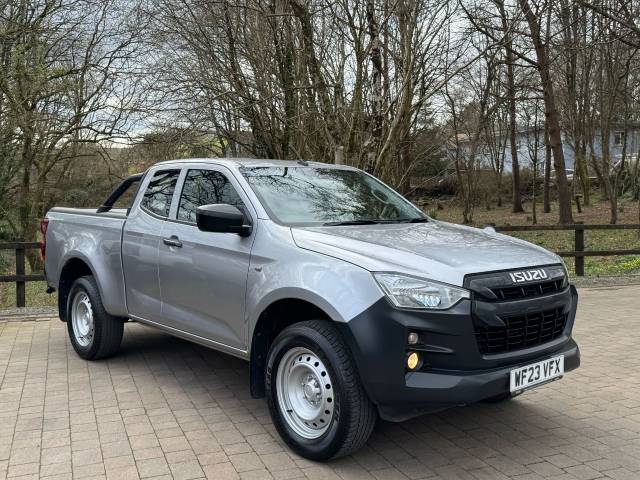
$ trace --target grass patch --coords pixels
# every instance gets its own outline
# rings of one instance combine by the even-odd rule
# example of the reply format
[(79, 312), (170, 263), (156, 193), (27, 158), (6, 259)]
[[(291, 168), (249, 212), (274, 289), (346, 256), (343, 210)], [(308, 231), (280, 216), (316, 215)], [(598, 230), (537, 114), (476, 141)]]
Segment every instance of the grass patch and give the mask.
[[(53, 307), (57, 307), (57, 294), (46, 294), (47, 283), (42, 280), (37, 282), (27, 282), (25, 287), (26, 307), (43, 307), (48, 306)], [(0, 285), (0, 309), (8, 309), (16, 307), (16, 288), (15, 283), (4, 283)]]
[[(585, 250), (607, 250), (640, 249), (640, 238), (637, 231), (629, 230), (603, 230), (599, 231), (585, 231)], [(640, 256), (607, 256), (605, 257), (585, 257), (585, 276), (626, 275), (640, 273)], [(534, 243), (552, 251), (574, 251), (574, 231), (546, 231), (544, 232), (504, 232), (515, 237)], [(564, 258), (565, 262), (570, 273), (574, 274), (574, 258)]]

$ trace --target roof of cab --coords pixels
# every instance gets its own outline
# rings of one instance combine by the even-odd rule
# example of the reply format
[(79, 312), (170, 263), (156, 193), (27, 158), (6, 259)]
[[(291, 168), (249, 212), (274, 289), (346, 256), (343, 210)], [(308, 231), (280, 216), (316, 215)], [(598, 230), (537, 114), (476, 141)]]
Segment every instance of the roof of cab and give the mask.
[(281, 160), (265, 159), (243, 158), (190, 158), (188, 159), (179, 159), (160, 162), (154, 165), (159, 165), (193, 163), (208, 163), (220, 165), (224, 165), (238, 167), (294, 167), (307, 166), (327, 168), (354, 168), (346, 165), (338, 165), (320, 162), (301, 160)]

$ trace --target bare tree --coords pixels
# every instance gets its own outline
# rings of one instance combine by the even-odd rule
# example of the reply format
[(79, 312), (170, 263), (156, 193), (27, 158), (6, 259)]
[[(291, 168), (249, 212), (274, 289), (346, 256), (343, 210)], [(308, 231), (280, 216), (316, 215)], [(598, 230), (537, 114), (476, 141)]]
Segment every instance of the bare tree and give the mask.
[[(509, 131), (509, 113), (507, 109), (497, 106), (492, 109), (494, 113), (487, 118), (487, 123), (485, 132), (484, 141), (490, 166), (494, 173), (496, 179), (495, 186), (496, 201), (498, 208), (503, 206), (502, 190), (503, 188), (503, 176), (505, 165), (506, 149), (510, 136), (505, 133)], [(500, 87), (500, 80), (494, 83), (493, 101), (502, 103), (502, 93)]]
[(544, 127), (544, 138), (545, 152), (544, 169), (543, 192), (543, 213), (551, 213), (551, 176), (552, 154), (551, 146), (549, 138), (549, 131), (548, 124), (545, 120)]
[(375, 0), (367, 0), (366, 9), (368, 28), (368, 33), (370, 37), (370, 44), (369, 49), (372, 69), (371, 84), (372, 107), (371, 118), (371, 137), (368, 143), (371, 149), (367, 154), (367, 170), (373, 171), (375, 167), (375, 157), (381, 141), (384, 117), (383, 108), (383, 86), (382, 82), (384, 72), (382, 52), (382, 48), (380, 38), (379, 24), (377, 19), (376, 4)]
[(456, 171), (459, 193), (463, 203), (463, 223), (471, 223), (477, 198), (478, 170), (482, 147), (486, 140), (489, 120), (499, 108), (500, 103), (491, 103), (491, 94), (496, 78), (496, 51), (484, 53), (480, 62), (471, 71), (467, 71), (466, 88), (455, 96), (446, 85), (444, 93), (450, 112), (451, 118), (450, 145), (449, 152)]
[[(135, 137), (140, 143), (135, 151), (154, 156), (218, 155), (321, 159), (367, 168), (405, 193), (418, 166), (447, 155), (456, 169), (464, 220), (471, 223), (482, 175), (478, 172), (490, 164), (498, 186), (499, 205), (505, 160), (509, 155), (512, 163), (512, 211), (522, 211), (521, 170), (525, 161), (518, 147), (519, 136), (535, 127), (544, 142), (544, 212), (550, 212), (554, 189), (558, 189), (559, 222), (570, 223), (572, 220), (571, 191), (566, 172), (565, 146), (575, 153), (574, 188), (580, 188), (588, 205), (591, 179), (595, 174), (610, 203), (612, 222), (617, 221), (618, 198), (631, 189), (640, 197), (638, 155), (627, 138), (640, 120), (639, 3), (624, 0), (0, 0), (0, 210), (15, 235), (30, 240), (36, 237), (36, 221), (53, 198), (51, 192), (62, 179), (71, 178), (83, 158), (100, 158), (114, 172), (109, 152), (115, 143)], [(425, 134), (446, 138), (448, 151), (435, 153)], [(532, 128), (531, 104), (544, 105), (544, 121), (537, 117)], [(622, 155), (613, 156), (612, 136), (622, 140)]]
[(158, 126), (164, 128), (179, 120), (185, 127), (208, 132), (230, 146), (239, 145), (233, 152), (277, 158), (308, 158), (333, 162), (338, 151), (345, 163), (368, 168), (395, 186), (404, 188), (413, 169), (422, 159), (412, 157), (411, 141), (428, 120), (428, 103), (443, 87), (447, 73), (456, 70), (456, 64), (464, 52), (449, 36), (447, 26), (452, 23), (455, 7), (445, 0), (405, 0), (390, 2), (377, 0), (303, 1), (275, 0), (267, 3), (250, 0), (241, 4), (208, 0), (169, 0), (155, 3), (152, 13), (155, 19), (154, 39), (159, 51), (153, 70), (158, 72), (157, 95), (167, 100), (164, 115)]
[(590, 205), (590, 178), (588, 164), (588, 148), (595, 134), (594, 126), (597, 109), (593, 106), (595, 56), (594, 42), (591, 25), (593, 20), (586, 9), (577, 3), (563, 0), (559, 5), (560, 35), (561, 41), (555, 48), (563, 66), (563, 82), (560, 86), (560, 107), (567, 134), (567, 139), (575, 155), (575, 164), (574, 187), (579, 181), (585, 205)]
[(559, 205), (559, 223), (573, 223), (573, 218), (571, 204), (571, 196), (566, 175), (565, 160), (562, 142), (560, 118), (556, 102), (555, 87), (553, 81), (548, 46), (548, 42), (545, 42), (542, 31), (542, 24), (544, 17), (544, 11), (540, 9), (534, 11), (529, 0), (518, 0), (527, 22), (536, 57), (535, 64), (540, 76), (545, 106), (545, 115), (548, 125), (548, 133), (550, 144), (553, 154)]
[(637, 20), (640, 18), (640, 5), (636, 2), (625, 0), (599, 1), (595, 0), (590, 1), (586, 0), (578, 0), (578, 3), (584, 7), (594, 12), (600, 17), (618, 25), (621, 29), (620, 35), (620, 39), (623, 43), (636, 48), (640, 48), (640, 25)]
[(539, 171), (541, 160), (541, 150), (546, 148), (544, 127), (541, 121), (542, 113), (543, 109), (540, 101), (535, 100), (528, 103), (522, 111), (526, 134), (526, 139), (528, 154), (531, 166), (532, 176), (531, 184), (532, 192), (532, 223), (537, 225), (537, 195)]
[(511, 26), (505, 8), (503, 0), (495, 0), (500, 16), (502, 32), (504, 36), (505, 61), (507, 73), (507, 87), (506, 92), (509, 115), (509, 139), (512, 167), (512, 212), (519, 213), (524, 211), (522, 204), (520, 189), (520, 167), (518, 159), (517, 136), (516, 105), (516, 98), (517, 94), (516, 90), (514, 68), (515, 60), (515, 56), (513, 52), (513, 44)]
[(133, 63), (141, 53), (138, 31), (144, 24), (137, 10), (115, 0), (54, 0), (28, 1), (6, 0), (0, 10), (3, 16), (0, 38), (6, 60), (0, 66), (0, 96), (3, 113), (15, 127), (19, 149), (15, 154), (19, 171), (15, 186), (19, 207), (15, 235), (26, 240), (36, 240), (37, 220), (47, 207), (47, 189), (82, 155), (81, 144), (101, 145), (127, 136), (125, 130), (131, 126), (132, 118), (129, 114), (136, 111), (134, 98), (143, 77)]
[(518, 0), (517, 5), (512, 7), (515, 11), (508, 17), (513, 20), (506, 30), (510, 33), (519, 32), (517, 42), (510, 35), (504, 36), (505, 27), (501, 23), (495, 26), (492, 21), (493, 15), (486, 13), (486, 8), (465, 9), (467, 16), (476, 29), (493, 41), (504, 45), (513, 55), (518, 60), (537, 70), (540, 78), (540, 88), (544, 100), (549, 142), (553, 156), (559, 207), (559, 223), (571, 223), (573, 219), (571, 207), (571, 195), (566, 175), (565, 159), (563, 149), (560, 113), (556, 101), (556, 87), (554, 83), (553, 67), (549, 49), (551, 30), (551, 4), (545, 1), (535, 5), (528, 0)]

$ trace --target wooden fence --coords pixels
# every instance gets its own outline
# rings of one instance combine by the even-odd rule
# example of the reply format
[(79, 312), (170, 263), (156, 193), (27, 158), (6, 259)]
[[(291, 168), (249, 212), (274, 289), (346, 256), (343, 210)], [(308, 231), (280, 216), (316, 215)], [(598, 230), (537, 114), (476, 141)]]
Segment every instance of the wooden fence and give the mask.
[(507, 226), (498, 226), (494, 227), (497, 232), (524, 232), (547, 231), (574, 231), (574, 250), (570, 251), (560, 251), (555, 253), (563, 257), (573, 257), (575, 264), (575, 274), (578, 276), (584, 276), (584, 258), (588, 256), (609, 256), (640, 255), (640, 249), (598, 250), (585, 250), (585, 231), (590, 230), (636, 230), (640, 231), (640, 224), (622, 224), (618, 225), (610, 224), (579, 224), (556, 225)]
[[(495, 230), (499, 232), (524, 232), (547, 231), (574, 231), (574, 250), (555, 252), (562, 257), (574, 257), (575, 267), (575, 275), (584, 277), (584, 258), (588, 256), (607, 256), (640, 255), (640, 249), (598, 250), (585, 250), (585, 230), (640, 230), (640, 224), (625, 224), (621, 225), (599, 224), (571, 224), (568, 225), (495, 226)], [(39, 242), (9, 242), (0, 244), (0, 250), (15, 250), (15, 275), (0, 275), (0, 283), (16, 283), (16, 305), (23, 308), (26, 304), (25, 291), (26, 282), (39, 281), (45, 280), (44, 273), (26, 274), (25, 251), (29, 249), (36, 249), (40, 247)]]
[(15, 250), (15, 275), (0, 275), (0, 283), (16, 283), (16, 307), (23, 307), (26, 305), (25, 290), (26, 282), (39, 281), (45, 280), (44, 273), (26, 274), (26, 257), (25, 252), (29, 249), (40, 249), (40, 242), (10, 242), (6, 243), (0, 243), (0, 250)]

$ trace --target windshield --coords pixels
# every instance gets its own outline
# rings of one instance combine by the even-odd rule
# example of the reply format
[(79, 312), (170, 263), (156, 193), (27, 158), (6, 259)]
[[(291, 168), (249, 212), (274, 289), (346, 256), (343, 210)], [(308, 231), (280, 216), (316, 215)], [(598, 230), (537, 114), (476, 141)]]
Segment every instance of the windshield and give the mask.
[(353, 224), (425, 221), (426, 217), (415, 207), (400, 195), (369, 175), (357, 170), (296, 166), (292, 167), (244, 167), (241, 171), (273, 219), (283, 224), (293, 225), (298, 224)]

